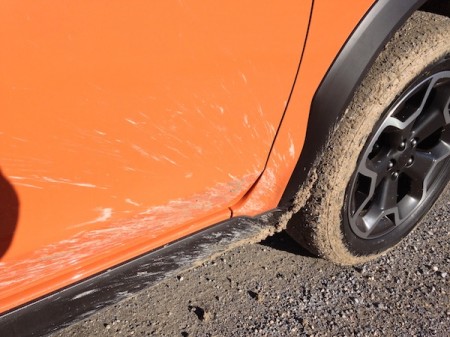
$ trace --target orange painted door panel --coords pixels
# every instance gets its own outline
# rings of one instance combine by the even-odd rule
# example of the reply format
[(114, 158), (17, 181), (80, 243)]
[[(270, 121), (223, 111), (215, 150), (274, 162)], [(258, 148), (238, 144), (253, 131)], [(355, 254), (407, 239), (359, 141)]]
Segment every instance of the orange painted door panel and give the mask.
[(217, 2), (195, 1), (3, 1), (0, 5), (0, 177), (1, 197), (5, 206), (0, 208), (2, 223), (0, 242), (0, 311), (22, 303), (230, 216), (229, 207), (239, 201), (261, 174), (293, 84), (306, 32), (312, 1), (225, 1)]
[(313, 98), (322, 80), (342, 47), (360, 21), (376, 1), (372, 0), (363, 0), (355, 1), (351, 0), (339, 1), (315, 0), (308, 32), (308, 38), (303, 53), (301, 65), (298, 74), (295, 87), (290, 98), (289, 105), (279, 129), (264, 172), (252, 189), (252, 193), (247, 194), (240, 202), (232, 207), (233, 215), (256, 215), (269, 208), (276, 208), (285, 190), (292, 173), (303, 149), (310, 110)]

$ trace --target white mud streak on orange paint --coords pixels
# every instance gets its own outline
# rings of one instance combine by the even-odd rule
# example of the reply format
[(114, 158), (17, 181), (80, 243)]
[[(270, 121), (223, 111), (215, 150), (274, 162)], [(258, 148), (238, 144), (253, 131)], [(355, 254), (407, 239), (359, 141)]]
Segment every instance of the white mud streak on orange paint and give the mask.
[(67, 271), (72, 271), (67, 283), (76, 275), (78, 280), (89, 275), (85, 271), (80, 270), (80, 266), (97, 261), (106, 256), (109, 251), (133, 246), (134, 242), (146, 238), (150, 244), (154, 240), (164, 238), (168, 231), (194, 220), (212, 210), (223, 201), (224, 196), (237, 198), (248, 189), (256, 178), (258, 174), (252, 173), (228, 183), (220, 183), (204, 192), (194, 195), (189, 199), (175, 199), (164, 205), (153, 206), (126, 220), (112, 221), (114, 211), (109, 208), (103, 208), (99, 217), (94, 221), (99, 223), (98, 229), (89, 231), (82, 231), (67, 240), (60, 241), (42, 248), (32, 253), (24, 259), (0, 263), (0, 299), (37, 284), (44, 278), (49, 279), (54, 275)]

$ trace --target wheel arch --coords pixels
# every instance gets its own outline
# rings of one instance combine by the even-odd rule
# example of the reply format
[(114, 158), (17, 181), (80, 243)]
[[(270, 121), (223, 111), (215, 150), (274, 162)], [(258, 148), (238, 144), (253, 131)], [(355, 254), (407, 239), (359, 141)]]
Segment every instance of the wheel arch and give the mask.
[(443, 1), (429, 0), (413, 0), (409, 1), (399, 0), (379, 0), (372, 7), (358, 25), (340, 51), (321, 82), (312, 100), (303, 150), (291, 176), (279, 204), (281, 208), (290, 207), (300, 187), (306, 180), (308, 175), (326, 144), (329, 135), (343, 115), (347, 106), (351, 100), (354, 92), (372, 65), (375, 59), (386, 43), (394, 34), (416, 10), (421, 9), (438, 14), (450, 15), (450, 2), (440, 3)]
[(450, 1), (434, 0), (429, 0), (419, 9), (421, 10), (445, 16), (450, 17)]

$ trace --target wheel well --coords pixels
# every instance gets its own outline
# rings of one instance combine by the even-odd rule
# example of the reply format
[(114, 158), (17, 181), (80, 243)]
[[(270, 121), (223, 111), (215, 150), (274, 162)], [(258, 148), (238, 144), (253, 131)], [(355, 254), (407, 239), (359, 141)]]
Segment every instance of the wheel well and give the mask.
[(378, 0), (369, 11), (356, 28), (341, 50), (319, 86), (312, 101), (305, 140), (302, 152), (279, 204), (280, 208), (290, 207), (294, 198), (302, 184), (307, 180), (309, 174), (327, 143), (328, 137), (342, 116), (356, 89), (366, 73), (386, 43), (408, 18), (418, 9), (442, 11), (447, 8), (450, 14), (449, 0), (442, 4), (440, 0), (408, 0)]
[(445, 16), (450, 17), (450, 2), (448, 1), (436, 0), (428, 0), (420, 9), (420, 10), (428, 12)]
[(328, 71), (317, 91), (312, 102), (305, 143), (301, 155), (279, 204), (280, 207), (289, 207), (301, 184), (305, 182), (310, 171), (325, 145), (329, 134), (341, 117), (355, 90), (380, 51), (381, 51), (385, 44), (400, 27), (416, 10), (421, 10), (450, 17), (450, 0), (378, 0), (358, 26), (341, 51)]

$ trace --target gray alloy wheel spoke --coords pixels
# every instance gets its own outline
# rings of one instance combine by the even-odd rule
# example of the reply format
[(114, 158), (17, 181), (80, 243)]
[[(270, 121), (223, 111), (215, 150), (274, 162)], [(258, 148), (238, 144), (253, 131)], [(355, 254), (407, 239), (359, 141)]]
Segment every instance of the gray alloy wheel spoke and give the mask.
[[(410, 118), (408, 122), (413, 122), (417, 120), (423, 114), (424, 110), (426, 110), (431, 106), (438, 110), (442, 111), (444, 107), (440, 105), (443, 96), (446, 95), (448, 99), (448, 92), (445, 90), (441, 90), (435, 86), (440, 79), (440, 75), (438, 74), (429, 79), (429, 80), (424, 82), (416, 88), (416, 92), (420, 93), (423, 88), (424, 90), (426, 85), (426, 90), (421, 100), (420, 105), (418, 109), (414, 115)], [(435, 95), (436, 91), (438, 91), (439, 95)]]
[(416, 205), (426, 198), (430, 183), (430, 179), (435, 173), (437, 165), (438, 164), (450, 156), (450, 145), (444, 141), (440, 141), (438, 144), (428, 151), (424, 152), (416, 152), (414, 164), (403, 172), (411, 179), (409, 192), (403, 203), (402, 207), (399, 207), (400, 213), (400, 217), (404, 218), (407, 214), (413, 210)]
[(436, 162), (439, 162), (445, 159), (450, 156), (450, 144), (444, 140), (440, 140), (437, 145), (436, 145), (430, 149), (430, 154), (434, 157)]
[(366, 175), (372, 179), (372, 189), (378, 187), (381, 182), (387, 175), (390, 161), (387, 155), (383, 155), (379, 158), (375, 158), (372, 160), (367, 159), (365, 162)]
[(398, 179), (394, 179), (387, 176), (380, 185), (376, 194), (374, 202), (379, 207), (380, 211), (387, 211), (391, 209), (396, 207), (397, 203), (398, 183)]
[(432, 134), (447, 124), (445, 120), (443, 112), (437, 109), (433, 109), (426, 114), (423, 118), (417, 120), (412, 130), (413, 136), (421, 140), (428, 138)]
[(373, 195), (373, 193), (368, 194), (370, 195), (365, 196), (364, 200), (360, 203), (360, 205), (357, 210), (356, 210), (352, 216), (352, 220), (355, 221), (361, 216), (361, 213), (365, 208), (371, 199)]
[(360, 202), (360, 205), (353, 215), (354, 219), (360, 216), (362, 211), (370, 201), (373, 197), (377, 188), (380, 184), (386, 177), (389, 172), (388, 171), (389, 160), (387, 156), (382, 154), (376, 158), (369, 160), (367, 156), (364, 157), (362, 161), (365, 165), (359, 169), (360, 172), (365, 172), (365, 176), (370, 179), (370, 186), (368, 194), (360, 193), (360, 195), (364, 195), (364, 200)]
[[(355, 210), (354, 214), (351, 215), (351, 217), (353, 221), (357, 221), (357, 219), (361, 217), (361, 215), (366, 207), (367, 205), (373, 197), (375, 189), (371, 187), (370, 190), (370, 191), (366, 196), (363, 192), (359, 194), (364, 196), (364, 200), (360, 202), (360, 203), (359, 207)], [(373, 179), (371, 185), (373, 185), (373, 181), (374, 181)]]
[[(406, 130), (411, 128), (415, 121), (422, 113), (426, 106), (435, 85), (437, 78), (433, 78), (427, 80), (423, 82), (414, 89), (406, 99), (405, 99), (398, 105), (393, 108), (393, 111), (389, 117), (384, 121), (390, 124), (395, 125), (400, 129)], [(397, 122), (392, 122), (392, 120), (397, 120)]]
[(417, 181), (424, 182), (426, 177), (434, 164), (435, 159), (433, 155), (429, 152), (416, 151), (414, 158), (414, 164), (410, 167), (404, 170), (405, 174), (409, 176), (413, 181)]
[(372, 206), (368, 211), (362, 218), (362, 221), (364, 225), (364, 229), (362, 234), (359, 234), (362, 236), (366, 238), (368, 238), (376, 228), (377, 224), (379, 224), (381, 219), (385, 216), (384, 212), (380, 212), (379, 208), (375, 206)]
[[(432, 88), (426, 99), (427, 102), (422, 106), (423, 110), (418, 118), (414, 121), (414, 125), (412, 129), (412, 135), (419, 140), (423, 140), (427, 138), (432, 134), (450, 123), (449, 108), (450, 99), (449, 101), (450, 84), (447, 79), (447, 82)], [(430, 88), (437, 83), (438, 78), (431, 82)]]
[(450, 155), (450, 144), (442, 140), (440, 140), (434, 147), (430, 149), (430, 153), (433, 158), (434, 158), (432, 166), (427, 174), (424, 179), (424, 188), (427, 192), (430, 181), (430, 176), (433, 176), (435, 172), (434, 172), (437, 165), (438, 164), (449, 157)]
[(410, 168), (405, 169), (405, 173), (411, 178), (413, 182), (419, 182), (423, 184), (423, 189), (425, 193), (428, 190), (429, 176), (432, 175), (435, 167), (438, 163), (450, 156), (450, 145), (447, 143), (441, 140), (434, 147), (427, 151), (416, 151), (414, 158), (414, 163)]
[(364, 233), (368, 236), (375, 231), (377, 231), (377, 226), (385, 226), (385, 221), (379, 221), (389, 214), (395, 214), (397, 211), (397, 200), (398, 180), (391, 179), (390, 177), (386, 177), (380, 184), (375, 194), (375, 198), (368, 212), (363, 216), (363, 220), (367, 231)]
[(386, 229), (395, 227), (395, 220), (391, 220), (397, 218), (398, 208), (396, 207), (388, 211), (380, 211), (377, 206), (372, 206), (369, 210), (365, 215), (361, 217), (363, 223), (364, 229), (360, 235), (364, 238), (368, 239), (375, 233), (383, 232)]
[[(363, 233), (368, 237), (372, 232), (377, 230), (377, 225), (385, 225), (379, 221), (388, 214), (397, 214), (397, 200), (398, 180), (386, 176), (379, 184), (376, 190), (376, 192), (367, 197), (363, 204), (359, 208), (353, 217), (353, 219), (360, 217), (364, 225)], [(373, 196), (373, 201), (370, 206), (368, 211), (362, 216), (362, 211), (365, 207)]]

